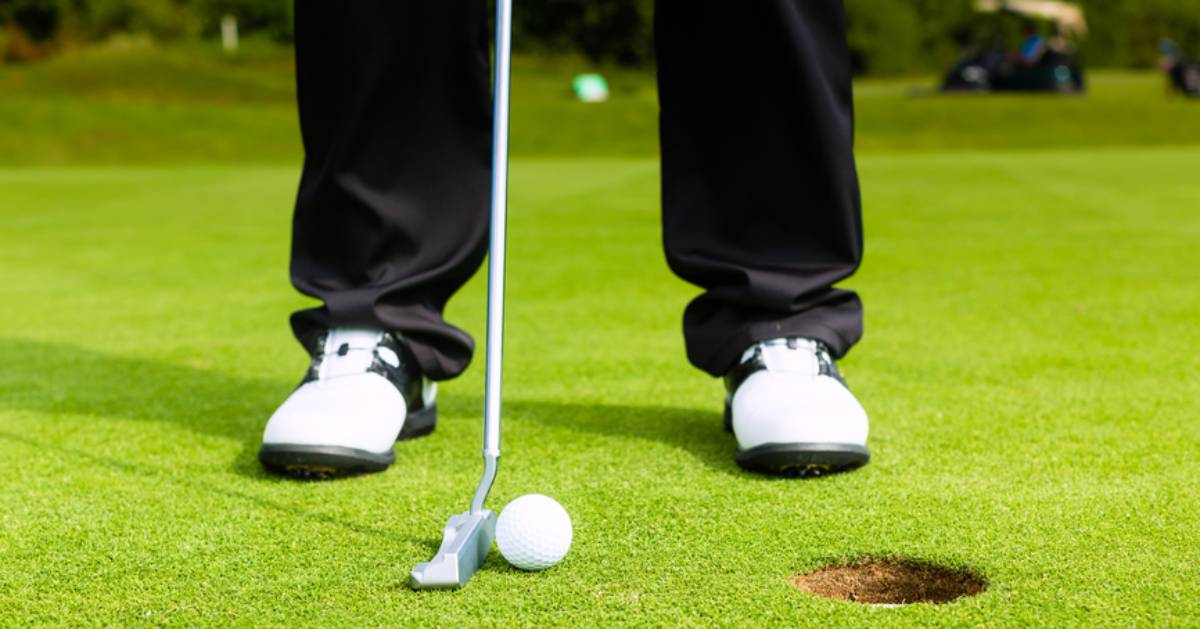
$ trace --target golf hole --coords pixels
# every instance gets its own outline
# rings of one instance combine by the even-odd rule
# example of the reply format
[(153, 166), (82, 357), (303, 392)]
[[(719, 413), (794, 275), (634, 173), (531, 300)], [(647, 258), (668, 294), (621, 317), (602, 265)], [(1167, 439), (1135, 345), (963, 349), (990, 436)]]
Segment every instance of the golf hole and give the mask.
[(884, 559), (866, 559), (850, 563), (829, 566), (806, 574), (793, 576), (789, 582), (796, 589), (822, 597), (865, 604), (896, 606), (917, 603), (940, 604), (981, 593), (986, 587), (986, 581), (981, 577), (968, 571), (946, 568), (923, 562), (888, 558)]

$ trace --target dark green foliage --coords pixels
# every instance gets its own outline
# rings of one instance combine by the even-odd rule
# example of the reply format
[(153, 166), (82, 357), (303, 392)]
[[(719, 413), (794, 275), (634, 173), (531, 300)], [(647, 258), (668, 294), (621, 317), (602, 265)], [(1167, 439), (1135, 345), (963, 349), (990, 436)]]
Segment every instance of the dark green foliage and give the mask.
[(0, 23), (11, 24), (20, 29), (29, 40), (36, 41), (44, 41), (52, 37), (56, 31), (64, 13), (67, 2), (63, 0), (1, 0), (0, 5)]
[[(118, 32), (144, 33), (159, 39), (176, 39), (189, 36), (215, 36), (222, 16), (235, 15), (243, 35), (260, 34), (280, 42), (292, 39), (292, 0), (0, 0), (0, 22), (29, 42), (44, 42), (59, 39), (103, 40)], [(942, 71), (986, 30), (973, 8), (974, 0), (845, 0), (854, 68), (857, 73), (882, 75)], [(554, 54), (579, 54), (593, 62), (643, 67), (653, 64), (652, 28), (654, 0), (525, 0), (517, 4), (514, 15), (515, 45), (521, 51)], [(1091, 65), (1148, 67), (1156, 63), (1158, 39), (1169, 36), (1193, 54), (1200, 54), (1200, 0), (1077, 0), (1085, 7), (1092, 32), (1081, 44), (1086, 59)]]
[(917, 13), (909, 0), (847, 0), (847, 23), (852, 62), (856, 74), (877, 73), (891, 74), (908, 72), (917, 69), (921, 48), (920, 24)]
[(652, 26), (654, 0), (608, 0), (601, 2), (585, 0), (529, 0), (519, 4), (519, 9), (514, 9), (514, 42), (519, 48), (529, 51), (545, 51), (557, 53), (577, 52), (596, 62), (608, 61), (624, 65), (646, 65), (653, 60)]
[(964, 47), (970, 45), (974, 35), (974, 25), (977, 15), (973, 8), (973, 0), (902, 0), (912, 7), (917, 18), (916, 28), (920, 47), (918, 57), (922, 69), (942, 69), (957, 59)]
[(161, 40), (171, 40), (195, 34), (198, 26), (196, 18), (189, 10), (185, 0), (70, 0), (63, 3), (71, 9), (68, 18), (72, 19), (79, 32), (74, 34), (87, 39), (103, 39), (115, 33), (147, 34)]
[(290, 41), (293, 33), (292, 22), (293, 1), (289, 0), (191, 0), (192, 11), (204, 22), (206, 32), (215, 33), (222, 17), (230, 14), (237, 18), (240, 30), (246, 33), (261, 32), (279, 41)]
[(1164, 37), (1174, 39), (1193, 55), (1200, 54), (1200, 0), (1139, 0), (1127, 2), (1118, 0), (1084, 0), (1082, 4), (1088, 9), (1093, 34), (1084, 46), (1090, 57), (1097, 64), (1147, 67), (1152, 65), (1158, 57), (1157, 42)]

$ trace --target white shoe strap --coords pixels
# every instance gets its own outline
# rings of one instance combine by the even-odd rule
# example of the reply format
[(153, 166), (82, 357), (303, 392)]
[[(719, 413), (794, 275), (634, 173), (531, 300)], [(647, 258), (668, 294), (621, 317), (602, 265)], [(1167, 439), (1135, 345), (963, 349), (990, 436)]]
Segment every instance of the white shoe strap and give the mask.
[(383, 337), (383, 332), (378, 330), (355, 328), (335, 328), (330, 330), (326, 338), (323, 350), (323, 359), (319, 369), (318, 378), (325, 379), (346, 375), (365, 373), (375, 358), (374, 351)]
[(815, 341), (807, 339), (776, 339), (760, 343), (748, 350), (750, 354), (756, 349), (760, 349), (763, 363), (769, 371), (796, 373), (806, 375), (815, 376), (820, 375), (820, 362), (817, 357), (818, 345)]

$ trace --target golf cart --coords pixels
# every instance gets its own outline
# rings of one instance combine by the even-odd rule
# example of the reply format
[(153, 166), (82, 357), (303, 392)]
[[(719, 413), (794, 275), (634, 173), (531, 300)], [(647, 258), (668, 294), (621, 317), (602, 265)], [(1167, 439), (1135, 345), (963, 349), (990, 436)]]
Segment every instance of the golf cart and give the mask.
[(1200, 61), (1193, 59), (1188, 59), (1184, 54), (1182, 48), (1172, 40), (1164, 39), (1160, 44), (1162, 59), (1161, 67), (1167, 74), (1170, 88), (1186, 96), (1193, 97), (1200, 97)]
[[(1086, 34), (1087, 26), (1082, 9), (1076, 4), (1054, 0), (977, 0), (974, 6), (980, 17), (973, 44), (965, 55), (946, 75), (942, 85), (942, 91), (977, 92), (1029, 92), (1080, 93), (1085, 91), (1085, 78), (1075, 42)], [(1015, 32), (1021, 32), (1023, 43), (1018, 47), (1013, 45)]]

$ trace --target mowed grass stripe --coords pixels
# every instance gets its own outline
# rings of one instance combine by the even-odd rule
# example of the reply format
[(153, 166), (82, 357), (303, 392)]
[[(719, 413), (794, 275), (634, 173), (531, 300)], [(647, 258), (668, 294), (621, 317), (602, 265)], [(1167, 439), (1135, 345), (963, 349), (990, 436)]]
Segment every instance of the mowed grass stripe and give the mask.
[[(264, 417), (299, 378), (305, 360), (286, 331), (286, 314), (305, 303), (286, 284), (288, 214), (296, 177), (293, 167), (253, 165), (0, 171), (1, 240), (0, 453), (11, 469), (0, 483), (0, 616), (18, 624), (204, 624), (420, 625), (629, 623), (887, 625), (1188, 623), (1200, 614), (1193, 592), (1200, 552), (1190, 542), (1199, 509), (1194, 423), (1200, 361), (1187, 348), (1196, 346), (1197, 197), (1190, 178), (1197, 148), (1023, 152), (863, 158), (868, 258), (852, 285), (866, 300), (868, 335), (843, 366), (873, 418), (873, 463), (858, 473), (808, 483), (747, 477), (731, 462), (733, 442), (720, 428), (720, 384), (686, 366), (679, 329), (680, 309), (695, 292), (667, 272), (659, 246), (657, 168), (652, 160), (517, 160), (513, 169), (509, 295), (506, 451), (493, 505), (531, 491), (555, 495), (576, 519), (576, 546), (561, 567), (533, 576), (508, 569), (496, 555), (468, 589), (453, 595), (410, 592), (400, 584), (411, 565), (433, 553), (445, 517), (464, 506), (479, 472), (481, 364), (442, 389), (443, 420), (432, 438), (398, 445), (398, 466), (383, 475), (325, 484), (283, 482), (260, 473), (253, 457)], [(897, 555), (977, 570), (990, 581), (986, 593), (945, 606), (883, 610), (812, 598), (787, 586), (792, 574), (863, 555)], [(450, 306), (450, 317), (477, 336), (483, 328), (483, 278), (477, 277)]]

